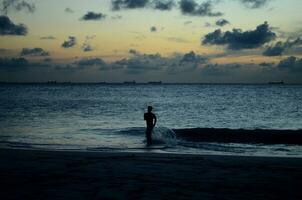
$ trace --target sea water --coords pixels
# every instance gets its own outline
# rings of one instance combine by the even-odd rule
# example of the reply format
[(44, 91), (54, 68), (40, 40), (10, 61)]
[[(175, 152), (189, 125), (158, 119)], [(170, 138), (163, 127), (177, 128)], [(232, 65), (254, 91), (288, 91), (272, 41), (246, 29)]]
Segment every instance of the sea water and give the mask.
[(192, 153), (237, 154), (244, 155), (295, 156), (302, 157), (302, 147), (298, 145), (277, 145), (187, 142), (177, 138), (172, 129), (189, 128), (219, 128), (242, 129), (275, 129), (279, 130), (288, 129), (302, 129), (302, 85), (259, 85), (233, 84), (229, 85), (217, 84), (162, 84), (156, 85), (144, 84), (0, 84), (0, 146), (7, 148), (27, 148), (67, 150), (124, 151), (146, 151), (143, 115), (148, 105), (152, 105), (158, 120), (157, 125), (153, 132), (153, 138), (159, 152)]

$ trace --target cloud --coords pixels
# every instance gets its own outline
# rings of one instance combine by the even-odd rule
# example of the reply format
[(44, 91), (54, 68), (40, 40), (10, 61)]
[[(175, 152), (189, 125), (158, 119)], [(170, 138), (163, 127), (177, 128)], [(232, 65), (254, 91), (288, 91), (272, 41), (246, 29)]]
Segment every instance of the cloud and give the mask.
[(66, 41), (65, 40), (61, 46), (63, 48), (70, 48), (76, 45), (76, 37), (72, 36), (69, 36), (69, 37)]
[(28, 60), (27, 60), (24, 58), (0, 58), (0, 69), (10, 70), (14, 70), (21, 69), (23, 70), (30, 66)]
[(186, 21), (185, 20), (184, 25), (188, 25), (192, 23), (192, 21)]
[(153, 25), (150, 29), (150, 32), (156, 32), (157, 30), (158, 29), (154, 26)]
[(284, 51), (291, 48), (295, 46), (302, 45), (302, 39), (300, 38), (298, 38), (294, 40), (288, 40), (285, 42), (280, 42), (282, 41), (277, 42), (274, 46), (269, 46), (263, 53), (264, 56), (279, 56), (283, 55)]
[(273, 32), (272, 32), (267, 22), (265, 22), (265, 23), (258, 26), (255, 30), (247, 31), (244, 32), (240, 29), (233, 29), (232, 31), (222, 32), (221, 29), (218, 29), (213, 32), (209, 33), (203, 38), (202, 43), (202, 44), (207, 45), (226, 45), (228, 49), (236, 50), (257, 48), (275, 39), (277, 35)]
[(43, 62), (52, 62), (52, 59), (50, 58), (45, 58), (44, 57)]
[(220, 19), (218, 20), (217, 20), (215, 24), (218, 26), (222, 26), (221, 27), (226, 25), (231, 23), (227, 20), (225, 19)]
[(3, 12), (6, 16), (10, 10), (20, 11), (25, 10), (28, 12), (32, 13), (35, 12), (35, 4), (31, 3), (31, 4), (26, 1), (16, 0), (3, 0), (1, 6), (1, 12)]
[(90, 67), (97, 68), (98, 70), (105, 71), (115, 69), (114, 66), (111, 65), (106, 63), (103, 59), (99, 58), (84, 58), (74, 63), (75, 65), (76, 63), (76, 68), (74, 69), (82, 69)]
[(201, 74), (203, 75), (210, 76), (218, 76), (227, 75), (231, 75), (233, 71), (241, 68), (242, 67), (241, 65), (237, 63), (225, 64), (218, 64), (208, 63), (210, 64), (206, 64), (201, 70)]
[(25, 1), (23, 1), (19, 2), (19, 3), (15, 5), (15, 8), (17, 11), (26, 10), (31, 13), (33, 13), (35, 10), (35, 6), (34, 4), (30, 4)]
[(94, 20), (101, 20), (106, 18), (106, 15), (102, 13), (97, 13), (90, 11), (88, 12), (80, 19), (85, 21)]
[(0, 35), (14, 35), (23, 36), (27, 35), (28, 29), (27, 31), (27, 27), (23, 24), (15, 24), (6, 16), (0, 16)]
[(172, 42), (183, 43), (188, 43), (188, 40), (184, 39), (185, 38), (175, 37), (166, 37), (165, 39)]
[(44, 51), (42, 48), (23, 48), (21, 52), (20, 51), (20, 56), (48, 56), (50, 55), (49, 52)]
[(67, 13), (74, 13), (74, 11), (70, 8), (68, 7), (63, 10)]
[(297, 58), (297, 57), (292, 56), (290, 57), (289, 57), (283, 60), (281, 60), (277, 66), (278, 69), (282, 70), (286, 70), (290, 72), (298, 73), (302, 73), (302, 60), (301, 58)]
[(85, 59), (82, 59), (76, 62), (75, 64), (77, 64), (79, 66), (99, 66), (106, 65), (106, 63), (100, 58), (92, 58), (86, 59), (88, 58), (83, 58)]
[(214, 12), (212, 11), (213, 7), (213, 3), (212, 1), (208, 1), (204, 2), (199, 5), (194, 1), (196, 0), (181, 0), (180, 3), (180, 8), (181, 12), (185, 15), (198, 16), (205, 16), (214, 17), (221, 16), (224, 14), (220, 12)]
[(81, 48), (84, 52), (89, 52), (94, 50), (94, 49), (90, 43), (91, 43), (91, 39), (92, 41), (96, 36), (97, 35), (93, 35), (89, 36), (86, 36), (85, 40)]
[(129, 53), (135, 55), (139, 53), (135, 50), (135, 49), (131, 49), (130, 48)]
[(172, 0), (165, 0), (167, 1), (160, 0), (156, 0), (154, 1), (153, 2), (153, 8), (159, 10), (165, 11), (166, 10), (171, 10), (175, 5), (174, 1)]
[(53, 36), (44, 36), (39, 38), (42, 40), (53, 40), (57, 39)]
[(260, 65), (258, 66), (266, 67), (270, 67), (274, 66), (275, 63), (273, 62), (263, 62), (258, 64)]
[(81, 49), (85, 52), (89, 52), (94, 50), (92, 46), (90, 44), (84, 43), (81, 48), (83, 48)]
[(122, 19), (122, 16), (120, 15), (115, 15), (117, 16), (112, 16), (111, 19), (116, 20)]
[(112, 0), (112, 9), (115, 10), (128, 9), (132, 9), (143, 8), (147, 6), (149, 2), (149, 0)]
[(147, 73), (151, 71), (161, 71), (166, 72), (170, 74), (181, 72), (186, 72), (194, 70), (199, 66), (204, 64), (208, 62), (207, 58), (203, 56), (196, 54), (192, 51), (185, 54), (175, 54), (168, 57), (164, 57), (157, 53), (155, 54), (142, 54), (134, 49), (130, 49), (129, 52), (132, 56), (128, 58), (121, 59), (110, 64), (110, 69), (123, 69), (126, 73), (131, 74), (140, 74)]
[(270, 0), (239, 0), (240, 2), (248, 8), (255, 9), (260, 8), (266, 5)]
[(142, 54), (136, 53), (132, 57), (125, 59), (119, 60), (111, 64), (113, 65), (113, 66), (121, 68), (126, 69), (126, 72), (132, 74), (139, 74), (154, 70), (158, 70), (162, 69), (163, 64), (164, 66), (165, 61), (161, 56), (160, 54)]
[(180, 63), (188, 62), (195, 63), (203, 63), (207, 62), (207, 59), (204, 57), (200, 55), (196, 55), (194, 51), (191, 51), (191, 52), (184, 54), (181, 60), (180, 59)]
[(205, 22), (204, 27), (211, 27), (212, 26), (209, 22)]

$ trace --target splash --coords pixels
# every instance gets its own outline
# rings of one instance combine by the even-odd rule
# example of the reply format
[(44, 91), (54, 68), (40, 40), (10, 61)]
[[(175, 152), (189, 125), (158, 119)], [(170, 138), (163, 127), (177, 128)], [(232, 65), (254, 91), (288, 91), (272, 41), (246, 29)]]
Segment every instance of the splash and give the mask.
[(176, 135), (173, 130), (170, 129), (165, 127), (156, 127), (153, 129), (152, 136), (153, 144), (165, 144), (167, 146), (175, 146), (177, 144), (177, 140)]

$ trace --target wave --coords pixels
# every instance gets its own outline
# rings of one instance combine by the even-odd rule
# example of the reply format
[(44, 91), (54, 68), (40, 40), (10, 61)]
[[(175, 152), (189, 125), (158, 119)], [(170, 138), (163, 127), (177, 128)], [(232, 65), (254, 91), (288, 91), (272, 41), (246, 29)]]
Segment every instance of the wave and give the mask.
[[(155, 127), (152, 132), (152, 142), (153, 144), (157, 144), (169, 146), (173, 146), (177, 144), (177, 139), (176, 135), (173, 130), (165, 127)], [(143, 127), (132, 127), (134, 128), (130, 128), (119, 130), (118, 132), (119, 134), (135, 136), (144, 136), (145, 134), (145, 128)]]
[(176, 135), (176, 137), (182, 140), (193, 142), (205, 142), (228, 143), (249, 143), (272, 144), (285, 144), (302, 145), (302, 130), (280, 130), (258, 129), (251, 130), (243, 129), (230, 129), (220, 128), (222, 129), (216, 128), (193, 128), (191, 129), (173, 129), (173, 131)]

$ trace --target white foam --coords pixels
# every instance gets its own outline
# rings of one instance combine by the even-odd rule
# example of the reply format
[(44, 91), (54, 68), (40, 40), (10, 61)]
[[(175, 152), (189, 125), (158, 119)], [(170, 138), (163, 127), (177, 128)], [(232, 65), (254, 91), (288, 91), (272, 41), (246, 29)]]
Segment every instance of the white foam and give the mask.
[(155, 127), (153, 130), (152, 135), (152, 139), (154, 144), (164, 144), (168, 146), (175, 146), (177, 144), (177, 140), (176, 135), (173, 130), (170, 129), (165, 127)]

